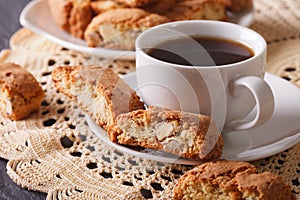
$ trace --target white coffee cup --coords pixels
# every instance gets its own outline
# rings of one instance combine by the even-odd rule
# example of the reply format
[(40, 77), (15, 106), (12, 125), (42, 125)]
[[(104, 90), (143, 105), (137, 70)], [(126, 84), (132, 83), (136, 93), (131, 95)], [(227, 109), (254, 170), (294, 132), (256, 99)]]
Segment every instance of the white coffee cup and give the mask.
[[(266, 43), (262, 36), (250, 29), (236, 24), (224, 22), (205, 20), (190, 20), (163, 24), (149, 29), (140, 34), (136, 41), (136, 64), (138, 91), (146, 105), (150, 106), (153, 105), (184, 111), (209, 115), (215, 120), (219, 129), (226, 131), (244, 130), (254, 128), (264, 123), (270, 119), (273, 113), (274, 107), (274, 99), (272, 91), (268, 84), (263, 80), (266, 61)], [(154, 58), (147, 54), (149, 49), (155, 47), (163, 42), (179, 38), (194, 36), (206, 36), (231, 40), (236, 41), (245, 45), (255, 53), (252, 57), (236, 63), (217, 66), (193, 66), (170, 63)], [(251, 112), (253, 116), (250, 120), (245, 121), (244, 118)], [(198, 48), (199, 44), (191, 41), (191, 48)]]

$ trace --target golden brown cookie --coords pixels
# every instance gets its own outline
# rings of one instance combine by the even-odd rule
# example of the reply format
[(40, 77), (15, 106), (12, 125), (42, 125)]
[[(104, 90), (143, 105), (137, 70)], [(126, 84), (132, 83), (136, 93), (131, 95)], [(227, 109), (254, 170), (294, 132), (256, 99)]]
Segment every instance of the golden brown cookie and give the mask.
[(211, 118), (207, 116), (166, 109), (165, 108), (151, 107), (147, 110), (138, 110), (126, 114), (122, 114), (117, 117), (116, 122), (113, 126), (109, 127), (108, 132), (111, 140), (120, 144), (136, 146), (158, 150), (171, 153), (182, 157), (195, 159), (208, 160), (218, 159), (222, 155), (223, 141), (222, 137)]
[(220, 160), (220, 161), (209, 162), (196, 167), (185, 174), (179, 179), (174, 189), (174, 194), (173, 199), (176, 200), (183, 200), (181, 199), (190, 200), (198, 199), (213, 200), (217, 199), (228, 200), (244, 200), (248, 199), (263, 200), (295, 200), (295, 195), (291, 194), (291, 189), (280, 176), (267, 172), (258, 174), (254, 166), (248, 163), (235, 161)]
[(32, 74), (24, 69), (20, 66), (12, 63), (1, 63), (0, 66), (0, 110), (3, 115), (13, 120), (18, 120), (23, 119), (29, 116), (33, 112), (38, 110), (44, 97), (44, 92), (35, 78)]
[(130, 88), (123, 80), (110, 69), (97, 66), (84, 67), (80, 66), (67, 66), (56, 68), (52, 73), (52, 79), (57, 89), (77, 103), (79, 108), (89, 114), (96, 123), (105, 128), (114, 123), (117, 116), (122, 113), (126, 113), (135, 110), (144, 108), (144, 104), (140, 100), (135, 91)]
[(72, 0), (49, 0), (47, 1), (49, 8), (50, 12), (56, 24), (64, 30), (69, 32), (70, 29), (69, 22), (70, 13), (73, 7), (73, 5)]
[(133, 50), (136, 37), (143, 31), (153, 26), (164, 23), (169, 21), (169, 19), (163, 16), (157, 14), (153, 14), (145, 11), (141, 9), (133, 8), (120, 8), (118, 9), (110, 10), (99, 15), (94, 18), (87, 28), (85, 32), (85, 39), (90, 47), (100, 47), (122, 49)]
[(253, 4), (253, 1), (251, 0), (231, 0), (231, 5), (230, 3), (229, 9), (234, 12), (240, 12), (247, 9), (252, 8)]
[(142, 7), (148, 5), (152, 3), (155, 3), (159, 1), (160, 0), (113, 0), (119, 3), (124, 4), (130, 7), (135, 8)]
[(48, 0), (48, 4), (50, 12), (53, 18), (57, 25), (74, 36), (83, 39), (85, 30), (92, 18), (92, 10), (90, 6), (90, 0)]
[(109, 0), (99, 0), (97, 1), (92, 1), (91, 3), (91, 7), (95, 15), (97, 15), (106, 11), (111, 10), (118, 8), (125, 8), (126, 6), (126, 5), (115, 2), (117, 1)]
[(174, 21), (187, 20), (198, 20), (202, 19), (207, 20), (226, 20), (227, 18), (226, 11), (226, 7), (231, 3), (227, 0), (182, 0), (175, 4), (171, 10), (165, 13), (165, 15), (169, 18)]
[(161, 15), (165, 15), (165, 13), (171, 10), (177, 2), (177, 0), (160, 0), (160, 1), (148, 4), (148, 5), (141, 7), (143, 9), (151, 13), (156, 13)]

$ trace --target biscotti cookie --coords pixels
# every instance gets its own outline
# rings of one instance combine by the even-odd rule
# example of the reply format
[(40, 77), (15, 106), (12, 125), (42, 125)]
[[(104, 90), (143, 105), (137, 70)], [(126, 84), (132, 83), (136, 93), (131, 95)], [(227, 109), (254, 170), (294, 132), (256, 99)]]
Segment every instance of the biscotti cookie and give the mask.
[(130, 88), (123, 80), (110, 69), (97, 66), (84, 67), (80, 66), (66, 66), (56, 68), (52, 73), (52, 79), (57, 89), (77, 103), (80, 108), (91, 116), (91, 117), (96, 123), (105, 128), (114, 123), (117, 116), (122, 113), (126, 113), (135, 110), (144, 108), (144, 104), (140, 100), (135, 91)]
[(13, 120), (18, 120), (23, 119), (29, 116), (33, 112), (38, 110), (44, 97), (44, 92), (35, 78), (32, 74), (24, 69), (20, 66), (12, 63), (1, 63), (0, 66), (0, 109), (2, 114), (7, 117)]
[(91, 3), (91, 7), (93, 11), (94, 14), (96, 15), (100, 14), (109, 10), (111, 10), (119, 8), (126, 8), (126, 5), (118, 3), (112, 0), (99, 0), (97, 1), (92, 1)]
[(214, 200), (218, 199), (227, 200), (245, 200), (249, 199), (262, 200), (295, 200), (295, 195), (291, 194), (291, 189), (280, 176), (267, 172), (257, 174), (257, 172), (254, 166), (248, 163), (244, 162), (220, 160), (220, 161), (209, 162), (196, 167), (185, 174), (179, 179), (174, 189), (174, 193), (173, 200), (193, 200), (197, 199)]
[(252, 0), (231, 0), (231, 5), (230, 3), (229, 9), (234, 12), (240, 12), (242, 11), (253, 7), (253, 3)]
[(160, 0), (113, 0), (119, 3), (124, 4), (132, 8), (136, 8), (141, 7), (148, 5), (152, 3), (155, 3), (159, 1)]
[(160, 0), (160, 1), (148, 4), (148, 5), (141, 7), (143, 9), (148, 12), (152, 13), (156, 13), (161, 15), (165, 15), (165, 13), (171, 10), (177, 2), (177, 0)]
[(133, 8), (120, 8), (118, 9), (110, 10), (99, 15), (93, 18), (92, 22), (90, 23), (85, 32), (85, 39), (90, 47), (100, 47), (122, 49), (133, 50), (134, 48), (135, 40), (140, 33), (150, 27), (170, 21), (165, 17), (161, 16), (157, 14), (152, 14), (141, 9)]
[(227, 6), (230, 5), (230, 0), (183, 0), (175, 4), (171, 10), (165, 13), (165, 15), (169, 18), (174, 21), (187, 20), (198, 20), (202, 19), (207, 20), (227, 20), (227, 16), (226, 11)]
[(48, 4), (50, 12), (53, 18), (57, 25), (74, 36), (83, 39), (85, 30), (92, 18), (92, 10), (90, 6), (90, 0), (48, 0)]
[(158, 150), (174, 154), (182, 157), (195, 159), (208, 160), (216, 159), (222, 156), (223, 141), (222, 137), (211, 118), (207, 116), (195, 114), (155, 107), (151, 107), (147, 110), (140, 110), (131, 112), (126, 114), (122, 114), (117, 117), (116, 122), (113, 126), (109, 127), (108, 132), (111, 140), (120, 144), (136, 146)]

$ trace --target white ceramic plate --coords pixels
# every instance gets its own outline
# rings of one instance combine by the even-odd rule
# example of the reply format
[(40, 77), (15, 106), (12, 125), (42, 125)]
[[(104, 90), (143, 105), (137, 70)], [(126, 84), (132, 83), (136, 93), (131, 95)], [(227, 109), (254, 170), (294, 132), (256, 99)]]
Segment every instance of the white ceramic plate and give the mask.
[[(257, 128), (248, 131), (232, 132), (223, 134), (225, 144), (222, 158), (230, 160), (249, 161), (260, 159), (270, 156), (285, 150), (300, 142), (300, 89), (287, 81), (276, 76), (266, 73), (265, 79), (272, 89), (275, 97), (275, 110), (271, 119), (263, 125)], [(144, 149), (139, 149), (132, 147), (119, 145), (110, 141), (105, 131), (93, 122), (89, 116), (86, 116), (88, 124), (93, 132), (102, 140), (109, 145), (125, 153), (131, 154), (142, 158), (149, 159), (161, 162), (191, 165), (196, 165), (201, 162), (197, 160), (190, 160), (176, 157), (176, 156), (159, 151)], [(133, 88), (137, 88), (135, 73), (124, 76), (124, 80)]]
[(26, 6), (22, 11), (20, 15), (20, 23), (25, 27), (40, 35), (44, 36), (50, 40), (64, 47), (80, 52), (89, 54), (108, 58), (133, 60), (135, 57), (134, 51), (127, 51), (110, 49), (102, 48), (94, 48), (88, 47), (85, 41), (77, 38), (64, 31), (57, 26), (51, 15), (48, 7), (47, 0), (35, 0), (26, 5)]
[[(108, 58), (119, 59), (126, 59), (131, 60), (135, 59), (135, 52), (133, 51), (118, 50), (103, 48), (92, 48), (88, 47), (85, 41), (74, 37), (69, 34), (61, 29), (57, 26), (52, 18), (48, 7), (47, 0), (34, 0), (25, 7), (21, 13), (20, 18), (20, 22), (23, 26), (28, 28), (34, 32), (38, 34), (42, 35), (55, 42), (67, 48), (77, 51), (89, 54)], [(252, 22), (253, 14), (253, 9), (248, 10), (239, 14), (234, 14), (230, 13), (230, 21), (244, 26), (248, 26)]]

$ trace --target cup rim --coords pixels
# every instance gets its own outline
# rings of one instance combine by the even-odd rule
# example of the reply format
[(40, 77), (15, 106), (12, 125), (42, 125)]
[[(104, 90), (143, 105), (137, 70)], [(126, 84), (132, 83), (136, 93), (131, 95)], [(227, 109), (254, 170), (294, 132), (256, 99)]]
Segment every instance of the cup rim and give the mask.
[[(136, 48), (136, 53), (141, 53), (148, 58), (154, 61), (164, 64), (168, 64), (168, 65), (173, 67), (188, 68), (188, 69), (197, 67), (206, 68), (215, 68), (213, 69), (232, 67), (236, 66), (240, 66), (241, 64), (250, 62), (260, 57), (265, 53), (267, 48), (267, 44), (265, 40), (260, 34), (253, 30), (247, 27), (236, 24), (229, 22), (210, 20), (182, 20), (184, 21), (179, 21), (166, 23), (155, 26), (148, 29), (144, 31), (140, 34), (136, 40), (135, 44)], [(220, 25), (224, 25), (229, 26), (243, 30), (256, 35), (262, 42), (262, 50), (257, 53), (250, 46), (246, 45), (254, 51), (254, 56), (245, 60), (233, 63), (222, 65), (212, 65), (208, 66), (194, 65), (185, 65), (172, 63), (160, 60), (153, 57), (149, 55), (145, 52), (144, 48), (140, 48), (140, 43), (144, 36), (145, 35), (149, 34), (157, 29), (171, 27), (176, 25), (180, 25), (183, 24), (215, 24), (216, 26)], [(239, 40), (238, 42), (246, 44)], [(223, 38), (221, 37), (217, 36), (217, 38)], [(227, 39), (225, 36), (224, 38)]]

